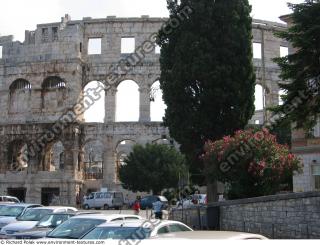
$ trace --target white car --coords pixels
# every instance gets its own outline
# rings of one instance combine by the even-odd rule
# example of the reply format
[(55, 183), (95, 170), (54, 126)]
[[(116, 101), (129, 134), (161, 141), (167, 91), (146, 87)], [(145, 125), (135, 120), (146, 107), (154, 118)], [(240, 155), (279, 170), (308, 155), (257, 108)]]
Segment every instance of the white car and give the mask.
[(109, 223), (128, 220), (139, 220), (143, 218), (137, 215), (115, 214), (110, 215), (100, 214), (85, 214), (83, 215), (78, 215), (71, 218), (60, 225), (51, 232), (47, 234), (46, 239), (78, 239), (87, 233), (95, 227), (103, 223)]
[(123, 209), (122, 208), (124, 204), (124, 199), (123, 194), (124, 193), (120, 192), (108, 191), (110, 192), (94, 192), (89, 195), (84, 201), (83, 206), (84, 209), (89, 209), (93, 208), (97, 209), (101, 209), (101, 208), (106, 210), (110, 208), (121, 209)]
[(19, 199), (15, 197), (11, 196), (0, 196), (0, 202), (7, 202), (16, 203), (20, 203)]
[(28, 209), (24, 214), (18, 217), (17, 216), (17, 221), (7, 225), (2, 228), (0, 232), (0, 238), (9, 238), (15, 234), (16, 233), (25, 231), (30, 230), (35, 227), (35, 226), (38, 222), (40, 220), (45, 216), (48, 214), (53, 213), (78, 212), (77, 208), (69, 207), (56, 206), (54, 207), (40, 207)]
[(100, 225), (96, 227), (81, 238), (81, 239), (88, 240), (111, 239), (122, 240), (126, 239), (135, 240), (140, 240), (145, 239), (159, 235), (174, 232), (180, 232), (193, 231), (191, 228), (181, 222), (169, 220), (162, 221), (158, 220), (147, 220), (143, 219), (145, 220), (129, 221), (118, 222), (110, 223), (105, 223)]
[(192, 239), (199, 240), (201, 239), (212, 240), (228, 239), (233, 240), (264, 240), (269, 239), (261, 235), (242, 232), (222, 231), (192, 231), (188, 232), (184, 232), (182, 233), (178, 232), (166, 234), (163, 234), (153, 237), (153, 239), (165, 240), (166, 239), (171, 240), (175, 239), (182, 240), (188, 240)]
[(43, 205), (35, 204), (31, 204), (19, 203), (15, 203), (17, 204), (12, 204), (0, 205), (0, 232), (1, 230), (1, 229), (11, 223), (17, 222), (17, 218), (20, 216), (22, 216), (28, 209), (40, 207)]

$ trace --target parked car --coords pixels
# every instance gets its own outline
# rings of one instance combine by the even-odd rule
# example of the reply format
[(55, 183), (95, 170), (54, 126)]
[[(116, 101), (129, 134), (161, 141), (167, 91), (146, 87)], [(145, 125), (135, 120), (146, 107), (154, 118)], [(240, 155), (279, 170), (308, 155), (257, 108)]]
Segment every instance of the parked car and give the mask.
[(77, 212), (77, 209), (72, 207), (64, 207), (60, 206), (62, 207), (38, 207), (26, 210), (24, 214), (17, 217), (17, 222), (12, 223), (5, 226), (1, 229), (0, 234), (0, 238), (8, 238), (12, 237), (16, 233), (25, 231), (30, 230), (35, 227), (35, 226), (42, 218), (48, 214), (53, 213)]
[(3, 204), (0, 208), (0, 231), (3, 230), (1, 229), (11, 223), (16, 222), (18, 217), (23, 215), (27, 210), (34, 208), (40, 207), (43, 205), (35, 204), (28, 204), (19, 203), (15, 204)]
[(0, 212), (1, 214), (1, 210), (5, 208), (6, 206), (11, 205), (13, 204), (10, 202), (0, 202)]
[(183, 199), (178, 202), (177, 203), (177, 207), (180, 208), (186, 208), (191, 207), (197, 205), (206, 205), (207, 203), (207, 195), (205, 194), (195, 194), (188, 196), (189, 197)]
[(93, 229), (81, 238), (85, 240), (110, 239), (117, 239), (121, 240), (125, 239), (140, 240), (149, 238), (161, 234), (173, 232), (181, 232), (192, 231), (192, 229), (186, 225), (180, 222), (168, 220), (164, 221), (156, 220), (138, 220), (134, 221), (129, 221), (109, 223), (105, 223), (98, 226)]
[(83, 207), (85, 209), (95, 208), (96, 209), (100, 209), (102, 208), (106, 210), (110, 208), (120, 209), (122, 208), (124, 204), (124, 200), (123, 193), (121, 192), (93, 192), (84, 200)]
[(193, 239), (198, 240), (202, 239), (213, 240), (211, 239), (217, 240), (221, 239), (240, 240), (266, 240), (267, 238), (261, 235), (241, 232), (219, 231), (188, 231), (183, 233), (177, 232), (165, 234), (161, 234), (154, 237), (151, 239), (169, 239), (170, 241), (174, 239), (187, 240)]
[(47, 215), (40, 220), (35, 226), (35, 227), (30, 230), (23, 232), (15, 233), (14, 236), (15, 239), (38, 239), (43, 238), (50, 232), (58, 226), (70, 218), (76, 215), (75, 211), (72, 213), (52, 213)]
[(81, 215), (75, 216), (71, 218), (47, 234), (46, 238), (57, 239), (78, 239), (87, 233), (99, 224), (113, 222), (121, 220), (121, 221), (126, 220), (137, 220), (142, 219), (141, 217), (136, 215), (116, 214), (109, 215), (99, 214), (87, 214), (85, 215)]
[(11, 196), (0, 196), (0, 202), (9, 202), (16, 203), (20, 203), (20, 200), (18, 198)]
[(151, 205), (157, 201), (161, 201), (163, 204), (163, 209), (167, 209), (168, 205), (168, 200), (163, 196), (158, 196), (152, 195), (154, 196), (147, 196), (141, 199), (140, 201), (140, 205), (141, 209), (152, 209), (153, 207), (153, 205)]

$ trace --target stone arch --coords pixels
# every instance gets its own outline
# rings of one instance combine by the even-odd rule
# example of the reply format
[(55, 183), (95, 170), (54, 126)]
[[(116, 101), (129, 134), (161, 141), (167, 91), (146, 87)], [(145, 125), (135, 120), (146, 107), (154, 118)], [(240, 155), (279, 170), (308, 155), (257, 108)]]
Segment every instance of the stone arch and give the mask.
[(115, 163), (116, 169), (116, 176), (117, 182), (119, 179), (119, 170), (121, 166), (124, 162), (124, 159), (129, 155), (132, 150), (133, 146), (136, 144), (136, 141), (131, 139), (123, 139), (119, 141), (118, 142), (115, 149), (116, 157), (116, 165)]
[(31, 96), (32, 87), (29, 81), (20, 78), (16, 80), (10, 85), (9, 90), (9, 104), (8, 108), (10, 113), (20, 113), (29, 111), (30, 106)]
[(139, 87), (138, 83), (133, 80), (124, 80), (117, 85), (116, 102), (116, 122), (135, 122), (139, 121), (140, 111), (140, 94)]
[(67, 98), (67, 94), (66, 83), (61, 77), (57, 76), (50, 76), (46, 78), (45, 78), (42, 84), (41, 89), (41, 96), (42, 108), (48, 110), (53, 110), (53, 111), (57, 108), (63, 107)]
[(163, 95), (162, 91), (160, 87), (160, 83), (159, 81), (155, 81), (151, 86), (150, 97), (150, 113), (151, 121), (163, 121), (163, 118), (165, 115), (166, 106), (163, 100), (162, 95)]
[(26, 141), (21, 139), (17, 139), (12, 141), (8, 144), (7, 159), (7, 167), (6, 169), (10, 171), (22, 171), (28, 168), (29, 160), (28, 145)]
[(279, 99), (279, 103), (277, 104), (282, 105), (283, 105), (283, 101), (282, 96), (286, 95), (287, 93), (285, 90), (281, 89), (279, 89), (278, 92)]
[(88, 179), (102, 179), (103, 177), (103, 163), (104, 145), (102, 141), (93, 139), (90, 139), (85, 142), (84, 147), (84, 166), (85, 178)]
[(39, 170), (42, 171), (47, 171), (51, 172), (59, 170), (63, 170), (65, 167), (65, 147), (61, 140), (57, 140), (53, 142), (46, 145), (43, 149), (39, 157)]
[(263, 110), (265, 107), (265, 94), (264, 87), (260, 84), (256, 84), (255, 87), (255, 109), (256, 111)]
[(91, 81), (86, 84), (83, 89), (83, 98), (84, 108), (86, 108), (84, 112), (84, 118), (85, 122), (104, 122), (105, 116), (105, 85), (103, 82), (99, 81)]
[(174, 144), (173, 140), (165, 138), (159, 138), (154, 140), (153, 139), (152, 144), (163, 144), (172, 146)]

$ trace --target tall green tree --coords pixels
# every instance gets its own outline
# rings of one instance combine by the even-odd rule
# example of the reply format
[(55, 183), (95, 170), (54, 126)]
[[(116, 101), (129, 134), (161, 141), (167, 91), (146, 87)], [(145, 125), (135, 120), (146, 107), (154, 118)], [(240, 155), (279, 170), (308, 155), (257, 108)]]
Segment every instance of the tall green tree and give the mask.
[(119, 176), (124, 188), (133, 191), (138, 191), (147, 192), (151, 191), (156, 195), (166, 188), (174, 188), (178, 186), (179, 176), (184, 176), (187, 170), (185, 163), (185, 157), (174, 148), (167, 145), (155, 144), (148, 144), (144, 146), (140, 145), (135, 145), (132, 152), (124, 160), (125, 164), (120, 167)]
[(294, 12), (288, 18), (292, 25), (286, 31), (275, 33), (280, 37), (290, 42), (295, 50), (295, 52), (285, 57), (275, 59), (281, 69), (281, 79), (287, 82), (278, 84), (287, 94), (281, 97), (285, 103), (273, 110), (283, 116), (282, 120), (296, 123), (297, 128), (303, 128), (308, 130), (314, 126), (320, 111), (320, 96), (319, 92), (320, 86), (320, 0), (308, 0), (300, 4), (288, 4)]
[[(199, 157), (202, 153), (205, 142), (209, 139), (214, 140), (219, 139), (226, 135), (232, 135), (237, 129), (243, 129), (254, 112), (254, 97), (255, 75), (252, 60), (252, 20), (250, 16), (251, 8), (247, 0), (234, 0), (230, 1), (222, 0), (183, 0), (179, 1), (167, 0), (170, 16), (167, 26), (180, 20), (180, 25), (170, 31), (166, 28), (160, 30), (158, 43), (161, 47), (161, 54), (160, 58), (161, 70), (160, 84), (163, 91), (163, 98), (167, 106), (164, 121), (165, 125), (169, 127), (170, 134), (181, 146), (181, 151), (185, 153), (191, 166), (191, 174), (200, 174), (203, 168), (203, 164)], [(186, 7), (191, 8), (192, 12), (187, 18), (181, 20), (181, 13)]]

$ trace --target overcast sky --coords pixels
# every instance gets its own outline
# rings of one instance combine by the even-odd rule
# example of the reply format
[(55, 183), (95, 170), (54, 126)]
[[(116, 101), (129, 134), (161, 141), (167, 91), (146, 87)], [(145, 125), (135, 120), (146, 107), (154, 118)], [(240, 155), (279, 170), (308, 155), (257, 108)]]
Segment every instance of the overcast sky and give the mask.
[[(109, 15), (115, 15), (121, 17), (131, 17), (145, 15), (149, 15), (153, 17), (165, 17), (169, 15), (166, 6), (166, 0), (1, 0), (0, 15), (0, 35), (14, 35), (16, 40), (24, 41), (24, 30), (34, 30), (37, 24), (53, 22), (59, 22), (61, 17), (67, 13), (71, 15), (72, 19), (81, 19), (85, 17), (103, 18)], [(275, 21), (281, 21), (277, 18), (281, 15), (291, 12), (287, 7), (288, 0), (249, 0), (253, 6), (253, 10), (252, 14), (254, 18)], [(302, 0), (290, 0), (290, 2), (297, 3), (302, 2)]]

